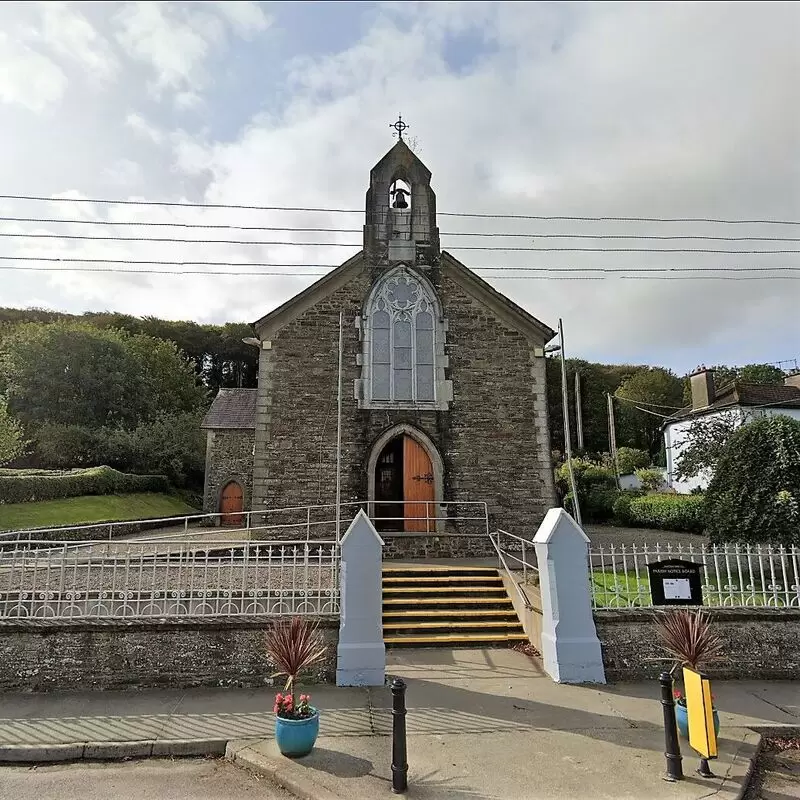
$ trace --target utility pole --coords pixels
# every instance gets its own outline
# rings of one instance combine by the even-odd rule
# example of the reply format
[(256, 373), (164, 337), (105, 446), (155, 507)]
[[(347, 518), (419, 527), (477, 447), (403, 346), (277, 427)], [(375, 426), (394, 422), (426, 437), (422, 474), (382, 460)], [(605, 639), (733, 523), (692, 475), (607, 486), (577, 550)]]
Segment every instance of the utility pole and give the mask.
[(337, 439), (336, 462), (336, 541), (340, 542), (341, 512), (341, 449), (342, 427), (342, 372), (343, 350), (343, 312), (340, 312), (339, 319), (338, 362), (337, 393)]
[(575, 371), (575, 394), (576, 424), (577, 448), (580, 452), (584, 450), (584, 439), (582, 417), (581, 381), (580, 372)]
[(560, 353), (562, 384), (562, 396), (565, 448), (567, 460), (571, 491), (573, 499), (574, 514), (576, 522), (582, 526), (582, 522), (578, 495), (572, 460), (572, 452), (569, 416), (566, 362), (564, 343), (563, 326), (561, 318), (559, 318), (559, 331)]
[(613, 398), (611, 394), (607, 392), (608, 423), (609, 429), (609, 440), (611, 455), (613, 460), (618, 489), (620, 485), (620, 474), (617, 450), (614, 411)]

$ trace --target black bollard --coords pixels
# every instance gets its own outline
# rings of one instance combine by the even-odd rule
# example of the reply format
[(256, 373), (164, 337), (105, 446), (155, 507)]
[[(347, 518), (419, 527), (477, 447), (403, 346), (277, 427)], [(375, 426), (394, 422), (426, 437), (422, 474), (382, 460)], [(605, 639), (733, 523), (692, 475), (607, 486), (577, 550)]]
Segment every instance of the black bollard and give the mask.
[(406, 684), (402, 679), (396, 678), (391, 683), (391, 690), (393, 698), (393, 706), (392, 710), (393, 720), (392, 761), (391, 767), (392, 775), (392, 793), (404, 793), (407, 789), (407, 772), (408, 774), (406, 731), (406, 709), (405, 700)]
[(675, 712), (675, 706), (673, 694), (673, 680), (670, 672), (662, 672), (659, 678), (661, 689), (661, 701), (663, 708), (667, 770), (665, 779), (669, 781), (683, 780), (682, 763)]
[(716, 777), (710, 768), (708, 763), (708, 759), (701, 757), (700, 760), (700, 764), (698, 769), (696, 773), (702, 777), (710, 778)]

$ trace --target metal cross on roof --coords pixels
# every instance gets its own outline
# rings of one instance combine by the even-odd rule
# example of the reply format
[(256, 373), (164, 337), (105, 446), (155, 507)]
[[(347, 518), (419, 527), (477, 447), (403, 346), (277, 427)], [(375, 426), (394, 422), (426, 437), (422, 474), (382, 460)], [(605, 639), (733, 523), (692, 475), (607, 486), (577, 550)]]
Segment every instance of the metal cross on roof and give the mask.
[(390, 128), (395, 128), (396, 134), (401, 141), (403, 140), (403, 133), (409, 126), (402, 121), (402, 117), (399, 113), (398, 117), (398, 121), (394, 123), (389, 125)]

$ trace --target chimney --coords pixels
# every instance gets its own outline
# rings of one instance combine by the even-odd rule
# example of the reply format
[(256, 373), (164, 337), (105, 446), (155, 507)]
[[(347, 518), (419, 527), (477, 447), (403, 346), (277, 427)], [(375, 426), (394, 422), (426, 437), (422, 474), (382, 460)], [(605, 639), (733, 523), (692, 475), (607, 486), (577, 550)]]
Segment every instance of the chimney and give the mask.
[(693, 410), (703, 409), (711, 405), (715, 401), (714, 371), (703, 366), (697, 368), (689, 377), (690, 381), (691, 397)]
[(800, 371), (789, 375), (785, 376), (785, 385), (792, 387), (800, 388)]

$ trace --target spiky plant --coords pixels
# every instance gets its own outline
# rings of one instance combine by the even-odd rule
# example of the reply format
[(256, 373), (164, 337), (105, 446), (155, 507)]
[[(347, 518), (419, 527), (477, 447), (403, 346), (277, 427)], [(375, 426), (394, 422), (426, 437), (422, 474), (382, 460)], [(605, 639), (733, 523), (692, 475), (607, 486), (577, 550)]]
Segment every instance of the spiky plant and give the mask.
[(294, 617), (289, 621), (277, 619), (266, 634), (266, 652), (277, 668), (274, 676), (287, 675), (287, 680), (284, 690), (291, 693), (293, 708), (295, 685), (298, 674), (322, 660), (327, 652), (327, 647), (324, 642), (316, 624), (311, 623), (304, 617)]
[(697, 671), (709, 663), (721, 660), (723, 656), (723, 641), (713, 629), (710, 617), (700, 609), (692, 610), (681, 608), (660, 613), (656, 621), (657, 633), (660, 647), (677, 660), (679, 666), (686, 666)]

